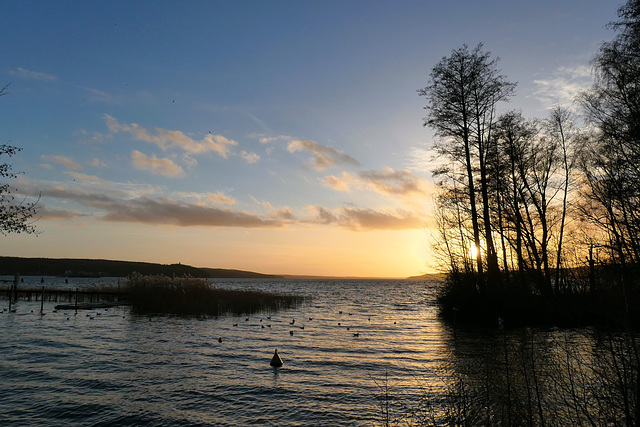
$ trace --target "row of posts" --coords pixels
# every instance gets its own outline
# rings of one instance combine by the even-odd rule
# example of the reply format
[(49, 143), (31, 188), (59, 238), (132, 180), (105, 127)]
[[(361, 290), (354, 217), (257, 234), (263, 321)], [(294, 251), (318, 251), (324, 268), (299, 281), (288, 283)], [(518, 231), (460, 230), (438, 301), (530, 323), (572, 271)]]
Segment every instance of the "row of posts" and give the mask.
[[(12, 309), (12, 302), (15, 301), (17, 302), (18, 296), (18, 284), (20, 280), (20, 273), (14, 275), (14, 279), (13, 284), (9, 292), (9, 313)], [(46, 287), (42, 286), (40, 314), (43, 314), (44, 302), (45, 288)], [(77, 314), (78, 294), (78, 288), (76, 288), (75, 293), (75, 311)], [(14, 296), (12, 299), (12, 292)]]

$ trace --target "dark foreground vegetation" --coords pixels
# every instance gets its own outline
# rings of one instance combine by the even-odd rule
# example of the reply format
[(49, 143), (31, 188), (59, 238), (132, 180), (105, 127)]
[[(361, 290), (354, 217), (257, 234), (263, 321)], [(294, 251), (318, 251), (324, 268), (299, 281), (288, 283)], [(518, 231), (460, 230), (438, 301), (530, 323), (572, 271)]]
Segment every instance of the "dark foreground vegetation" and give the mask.
[[(636, 278), (640, 276), (640, 268), (636, 266), (600, 266), (590, 273), (584, 270), (564, 271), (573, 276), (571, 290), (544, 295), (530, 288), (527, 281), (519, 285), (505, 285), (514, 278), (500, 277), (501, 287), (494, 286), (482, 293), (477, 291), (477, 276), (473, 274), (451, 274), (443, 283), (442, 287), (439, 291), (438, 300), (441, 317), (457, 326), (472, 325), (497, 327), (501, 324), (506, 327), (528, 326), (547, 327), (578, 327), (593, 326), (608, 330), (640, 330), (640, 285)], [(623, 275), (629, 276), (625, 281)]]
[(305, 301), (305, 297), (246, 290), (232, 290), (215, 288), (209, 281), (200, 278), (184, 277), (171, 277), (162, 275), (148, 276), (137, 274), (132, 274), (123, 285), (133, 312), (139, 314), (162, 314), (192, 316), (246, 315), (259, 312), (274, 312), (278, 310), (293, 307)]
[(497, 322), (498, 316), (508, 324), (594, 325), (621, 328), (639, 328), (640, 297), (640, 0), (629, 0), (618, 11), (619, 19), (609, 25), (617, 33), (612, 41), (603, 43), (592, 62), (594, 78), (592, 86), (578, 95), (573, 105), (580, 107), (578, 111), (558, 105), (543, 119), (524, 117), (519, 110), (500, 112), (497, 108), (513, 96), (516, 85), (499, 72), (497, 59), (480, 44), (472, 49), (464, 45), (434, 66), (427, 86), (418, 92), (427, 99), (425, 124), (434, 130), (439, 139), (436, 146), (441, 165), (433, 173), (439, 190), (436, 199), (436, 216), (438, 231), (434, 247), (448, 278), (440, 298), (443, 314), (459, 322)]
[[(456, 340), (452, 341), (451, 354), (436, 372), (429, 372), (429, 379), (419, 380), (422, 391), (412, 395), (393, 387), (392, 383), (385, 380), (378, 381), (380, 391), (378, 398), (382, 426), (640, 426), (640, 366), (638, 336), (596, 331), (568, 332), (550, 331), (543, 333), (523, 329), (516, 333), (499, 332), (491, 336), (484, 336), (485, 345), (473, 346), (456, 345)], [(462, 335), (459, 340), (469, 338)]]

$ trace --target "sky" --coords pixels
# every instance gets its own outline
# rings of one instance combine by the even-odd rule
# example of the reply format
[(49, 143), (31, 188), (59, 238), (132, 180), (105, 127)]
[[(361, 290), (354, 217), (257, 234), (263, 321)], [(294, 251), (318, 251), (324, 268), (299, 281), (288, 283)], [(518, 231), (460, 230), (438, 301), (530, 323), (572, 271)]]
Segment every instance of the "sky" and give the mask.
[(545, 117), (551, 107), (559, 104), (574, 108), (572, 97), (592, 81), (590, 62), (602, 42), (615, 36), (605, 25), (614, 19), (621, 2), (597, 0), (555, 0), (337, 1), (26, 1), (1, 1), (0, 32), (0, 87), (10, 83), (6, 96), (0, 97), (0, 142), (24, 149), (8, 161), (20, 175), (10, 182), (19, 196), (38, 203), (37, 235), (15, 234), (0, 237), (0, 256), (112, 259), (247, 270), (275, 274), (375, 277), (404, 277), (432, 272), (437, 266), (433, 258), (433, 132), (423, 126), (425, 100), (416, 93), (428, 84), (430, 70), (443, 57), (465, 44), (472, 47), (480, 43), (500, 60), (499, 67), (508, 80), (518, 83), (513, 99), (499, 110), (518, 109), (527, 117)]

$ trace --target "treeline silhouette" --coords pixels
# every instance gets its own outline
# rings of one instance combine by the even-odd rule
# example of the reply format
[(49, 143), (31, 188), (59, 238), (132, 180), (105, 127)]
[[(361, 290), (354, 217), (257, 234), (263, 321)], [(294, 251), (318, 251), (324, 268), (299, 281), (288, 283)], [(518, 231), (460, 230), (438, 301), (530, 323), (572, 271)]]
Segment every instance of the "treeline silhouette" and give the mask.
[(640, 0), (630, 0), (618, 10), (619, 19), (609, 25), (617, 33), (612, 41), (603, 43), (593, 60), (594, 81), (590, 89), (579, 94), (575, 101), (579, 111), (556, 105), (545, 119), (527, 118), (518, 110), (498, 112), (497, 106), (513, 96), (516, 85), (500, 74), (497, 60), (479, 44), (473, 49), (465, 45), (433, 66), (428, 86), (417, 91), (427, 99), (425, 125), (433, 129), (437, 137), (438, 166), (433, 172), (439, 190), (436, 200), (437, 237), (434, 248), (442, 267), (449, 273), (440, 299), (444, 314), (464, 319), (493, 321), (499, 316), (525, 323), (543, 321), (554, 324), (631, 323), (640, 326), (640, 316), (636, 315), (640, 305)]
[(24, 258), (20, 257), (0, 257), (0, 275), (12, 275), (19, 274), (28, 276), (95, 277), (127, 277), (135, 273), (147, 275), (186, 276), (201, 278), (278, 278), (278, 276), (239, 270), (212, 268), (199, 268), (181, 264), (163, 264), (109, 260), (85, 259)]

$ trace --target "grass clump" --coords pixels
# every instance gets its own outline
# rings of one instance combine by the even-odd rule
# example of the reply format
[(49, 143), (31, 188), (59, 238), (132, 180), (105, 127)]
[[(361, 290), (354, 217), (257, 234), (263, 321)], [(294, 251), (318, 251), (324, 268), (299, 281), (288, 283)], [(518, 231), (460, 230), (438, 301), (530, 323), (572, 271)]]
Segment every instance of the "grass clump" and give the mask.
[(135, 273), (127, 278), (125, 285), (133, 311), (139, 314), (168, 314), (173, 315), (196, 316), (244, 315), (259, 312), (271, 312), (296, 306), (305, 301), (305, 297), (248, 290), (233, 290), (216, 288), (206, 279), (187, 277), (171, 277), (163, 275), (143, 275)]

